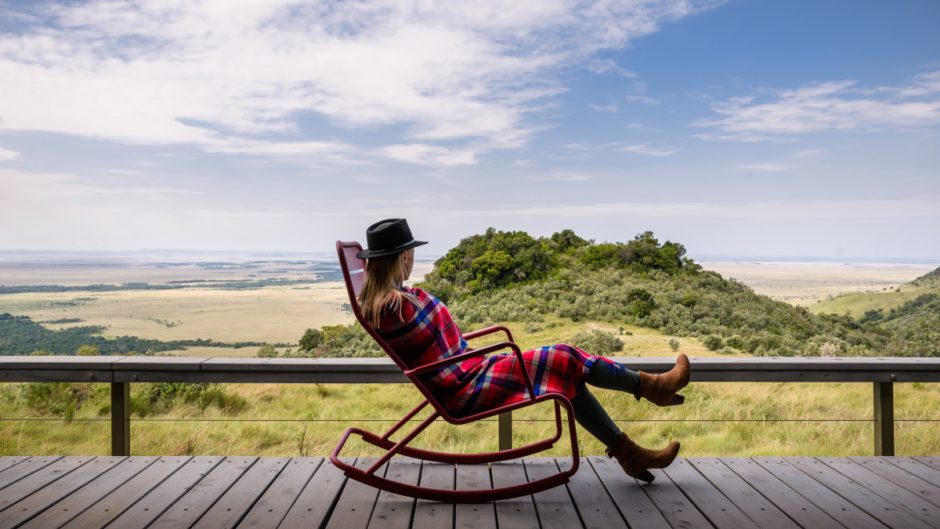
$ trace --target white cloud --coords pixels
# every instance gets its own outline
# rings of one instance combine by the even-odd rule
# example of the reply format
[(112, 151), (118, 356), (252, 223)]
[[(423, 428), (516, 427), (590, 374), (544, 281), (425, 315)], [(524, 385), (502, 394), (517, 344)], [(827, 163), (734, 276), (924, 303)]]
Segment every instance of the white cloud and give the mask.
[(530, 178), (531, 181), (546, 182), (583, 182), (592, 180), (593, 176), (584, 173), (566, 172), (556, 172), (551, 174), (534, 176)]
[(764, 163), (742, 164), (737, 165), (738, 168), (754, 172), (779, 172), (788, 170), (789, 167), (781, 164), (769, 162)]
[(598, 74), (613, 73), (628, 78), (632, 78), (636, 77), (636, 74), (625, 69), (620, 66), (614, 61), (610, 59), (596, 59), (589, 62), (587, 66), (588, 70), (594, 73)]
[(792, 155), (801, 158), (811, 158), (820, 156), (825, 153), (825, 149), (804, 149), (802, 150), (797, 150), (792, 152)]
[(617, 113), (619, 110), (618, 106), (613, 104), (605, 105), (599, 105), (591, 103), (592, 104), (588, 104), (589, 108), (596, 112)]
[(629, 145), (621, 147), (618, 150), (629, 153), (646, 155), (658, 157), (662, 157), (674, 155), (678, 152), (678, 149), (659, 148), (651, 147), (645, 144), (637, 144), (633, 145)]
[(630, 103), (658, 104), (660, 104), (659, 100), (648, 96), (642, 95), (633, 94), (625, 96), (625, 100)]
[(473, 165), (477, 163), (476, 152), (471, 149), (454, 149), (438, 146), (417, 143), (413, 144), (390, 145), (381, 148), (376, 151), (379, 155), (400, 161), (432, 166), (450, 167), (466, 165)]
[(19, 157), (19, 152), (18, 152), (0, 147), (0, 162), (13, 160)]
[[(15, 13), (45, 24), (24, 24), (20, 32), (0, 32), (1, 130), (55, 132), (136, 144), (191, 144), (217, 152), (233, 152), (229, 146), (241, 142), (255, 154), (327, 162), (349, 162), (351, 149), (331, 131), (310, 132), (303, 125), (303, 115), (317, 115), (339, 128), (394, 126), (400, 130), (387, 151), (400, 154), (402, 144), (450, 141), (447, 151), (462, 152), (464, 163), (474, 156), (452, 142), (472, 142), (476, 150), (519, 147), (535, 132), (526, 119), (544, 100), (563, 91), (560, 72), (604, 49), (620, 49), (634, 39), (657, 31), (664, 24), (719, 5), (715, 0), (522, 2), (482, 0), (435, 3), (390, 0), (306, 3), (292, 0), (198, 1), (152, 2), (128, 0), (98, 0), (86, 3), (28, 4)], [(419, 155), (398, 158), (413, 158), (419, 163), (454, 163), (453, 156)]]
[[(740, 201), (723, 203), (719, 202), (618, 202), (579, 204), (561, 203), (553, 206), (552, 211), (553, 216), (579, 218), (654, 217), (683, 218), (691, 217), (715, 219), (719, 218), (752, 219), (844, 219), (881, 218), (938, 217), (940, 213), (936, 206), (940, 199), (940, 194), (908, 198), (860, 200), (812, 200), (802, 201), (790, 200), (746, 202)], [(525, 216), (537, 214), (539, 210), (534, 207), (523, 207), (491, 212), (484, 211), (480, 213)]]
[(634, 129), (643, 128), (645, 124), (639, 123), (626, 123), (623, 127), (630, 129)]
[(708, 139), (725, 139), (745, 141), (757, 141), (776, 137), (834, 130), (841, 131), (870, 131), (940, 124), (940, 71), (920, 74), (911, 85), (904, 87), (877, 87), (873, 89), (856, 88), (856, 80), (816, 83), (791, 90), (775, 91), (770, 98), (760, 98), (756, 96), (736, 97), (712, 105), (712, 109), (720, 118), (693, 122), (692, 126), (716, 129), (716, 133), (705, 133), (697, 136)]

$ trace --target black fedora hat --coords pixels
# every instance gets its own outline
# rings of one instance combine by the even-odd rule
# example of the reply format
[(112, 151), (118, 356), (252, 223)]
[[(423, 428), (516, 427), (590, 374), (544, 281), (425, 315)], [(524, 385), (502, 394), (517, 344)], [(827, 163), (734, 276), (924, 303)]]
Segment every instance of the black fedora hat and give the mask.
[(368, 227), (366, 232), (368, 248), (357, 253), (358, 258), (365, 259), (396, 254), (411, 248), (426, 244), (428, 242), (414, 240), (406, 219), (384, 219)]

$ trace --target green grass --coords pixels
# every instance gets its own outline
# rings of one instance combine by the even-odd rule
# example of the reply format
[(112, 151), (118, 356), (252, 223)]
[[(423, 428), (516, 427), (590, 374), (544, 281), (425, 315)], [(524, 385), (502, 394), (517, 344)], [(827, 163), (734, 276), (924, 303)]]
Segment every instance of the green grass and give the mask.
[(866, 311), (882, 309), (886, 311), (913, 299), (922, 294), (934, 291), (933, 289), (904, 286), (897, 291), (891, 291), (879, 293), (856, 293), (844, 294), (806, 307), (815, 314), (832, 313), (841, 315), (846, 314), (856, 318), (863, 316)]
[[(662, 409), (620, 393), (597, 389), (593, 391), (624, 431), (646, 446), (661, 446), (673, 438), (682, 441), (684, 456), (818, 455), (863, 455), (872, 453), (872, 400), (870, 383), (693, 383), (683, 391), (687, 398), (685, 406)], [(248, 405), (236, 416), (216, 407), (201, 409), (192, 405), (176, 405), (165, 413), (132, 418), (132, 453), (141, 455), (219, 454), (234, 455), (328, 455), (344, 429), (354, 425), (381, 432), (420, 401), (417, 390), (405, 385), (227, 384), (227, 391), (241, 396)], [(106, 391), (92, 391), (93, 398), (75, 413), (73, 421), (0, 421), (0, 455), (106, 454), (110, 445)], [(897, 422), (896, 453), (903, 455), (940, 455), (940, 384), (898, 383), (895, 392), (896, 419), (929, 419), (935, 422)], [(416, 445), (459, 452), (496, 450), (496, 420), (457, 427), (438, 422), (419, 437)], [(550, 405), (515, 413), (514, 437), (516, 445), (547, 434), (552, 426)], [(0, 385), (0, 416), (5, 418), (52, 417), (26, 409), (13, 398), (16, 384)], [(601, 454), (604, 447), (579, 427), (580, 450), (587, 454)], [(350, 455), (377, 453), (358, 441), (347, 448)], [(564, 442), (550, 452), (562, 456), (569, 450)], [(292, 419), (288, 422), (266, 422), (271, 419)]]
[[(872, 385), (868, 383), (694, 383), (684, 390), (686, 405), (662, 409), (618, 392), (591, 389), (621, 428), (645, 446), (658, 447), (673, 439), (681, 440), (683, 456), (820, 455), (844, 456), (872, 454)], [(205, 408), (179, 402), (164, 412), (132, 417), (132, 453), (140, 455), (210, 454), (276, 456), (329, 454), (344, 429), (353, 425), (381, 432), (419, 402), (419, 392), (408, 385), (350, 384), (224, 384), (229, 397)], [(109, 451), (109, 406), (106, 386), (92, 392), (71, 421), (0, 421), (0, 455), (105, 454)], [(934, 422), (897, 422), (896, 452), (901, 455), (940, 455), (940, 384), (895, 384), (895, 418), (900, 419), (929, 419)], [(507, 323), (523, 348), (568, 341), (576, 333), (596, 327), (618, 335), (626, 344), (620, 356), (675, 356), (667, 344), (669, 337), (654, 330), (626, 325), (611, 325), (552, 319), (540, 324)], [(497, 450), (497, 426), (496, 419), (459, 427), (437, 422), (418, 438), (416, 445), (458, 452)], [(517, 445), (549, 434), (552, 427), (550, 405), (515, 413), (514, 441)], [(0, 384), (0, 418), (57, 417), (31, 410), (18, 399), (18, 384)], [(680, 338), (680, 351), (694, 357), (715, 355), (694, 338)], [(583, 454), (603, 454), (602, 445), (579, 427), (578, 436)], [(378, 453), (361, 443), (353, 441), (345, 452), (354, 455)], [(550, 453), (556, 456), (570, 452), (567, 443), (558, 444)], [(477, 346), (503, 338), (495, 336), (473, 342)], [(143, 395), (143, 384), (132, 385), (135, 397)], [(225, 407), (231, 403), (240, 404), (240, 412)]]
[(914, 281), (905, 284), (895, 289), (882, 292), (867, 293), (861, 292), (844, 294), (821, 301), (806, 308), (815, 314), (832, 313), (841, 315), (846, 314), (856, 318), (863, 316), (866, 311), (880, 309), (886, 311), (899, 306), (924, 294), (933, 292), (940, 293), (940, 281), (935, 275), (929, 274)]

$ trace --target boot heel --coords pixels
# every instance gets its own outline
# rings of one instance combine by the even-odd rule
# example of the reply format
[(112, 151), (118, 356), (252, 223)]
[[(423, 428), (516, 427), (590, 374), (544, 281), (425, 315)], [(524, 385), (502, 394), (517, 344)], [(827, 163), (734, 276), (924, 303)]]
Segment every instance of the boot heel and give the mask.
[(634, 477), (649, 484), (654, 481), (655, 477), (649, 470), (645, 470), (641, 473)]
[(680, 405), (684, 403), (685, 397), (682, 395), (677, 394), (672, 397), (671, 401), (667, 404), (667, 406), (671, 406)]

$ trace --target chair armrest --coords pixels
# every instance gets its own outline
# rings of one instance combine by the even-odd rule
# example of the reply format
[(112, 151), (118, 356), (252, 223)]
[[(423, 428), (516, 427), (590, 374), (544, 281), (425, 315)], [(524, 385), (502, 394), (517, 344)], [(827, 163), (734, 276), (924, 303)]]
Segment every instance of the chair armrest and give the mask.
[(422, 374), (435, 369), (439, 367), (483, 355), (506, 348), (511, 348), (520, 363), (521, 368), (528, 391), (532, 400), (536, 398), (533, 385), (520, 348), (513, 342), (506, 341), (495, 344), (432, 362), (416, 368), (404, 371), (404, 375), (409, 377)]
[(505, 333), (508, 341), (510, 342), (514, 342), (513, 336), (508, 328), (504, 326), (491, 326), (464, 334), (463, 337), (465, 340), (469, 340), (496, 332), (501, 332)]

